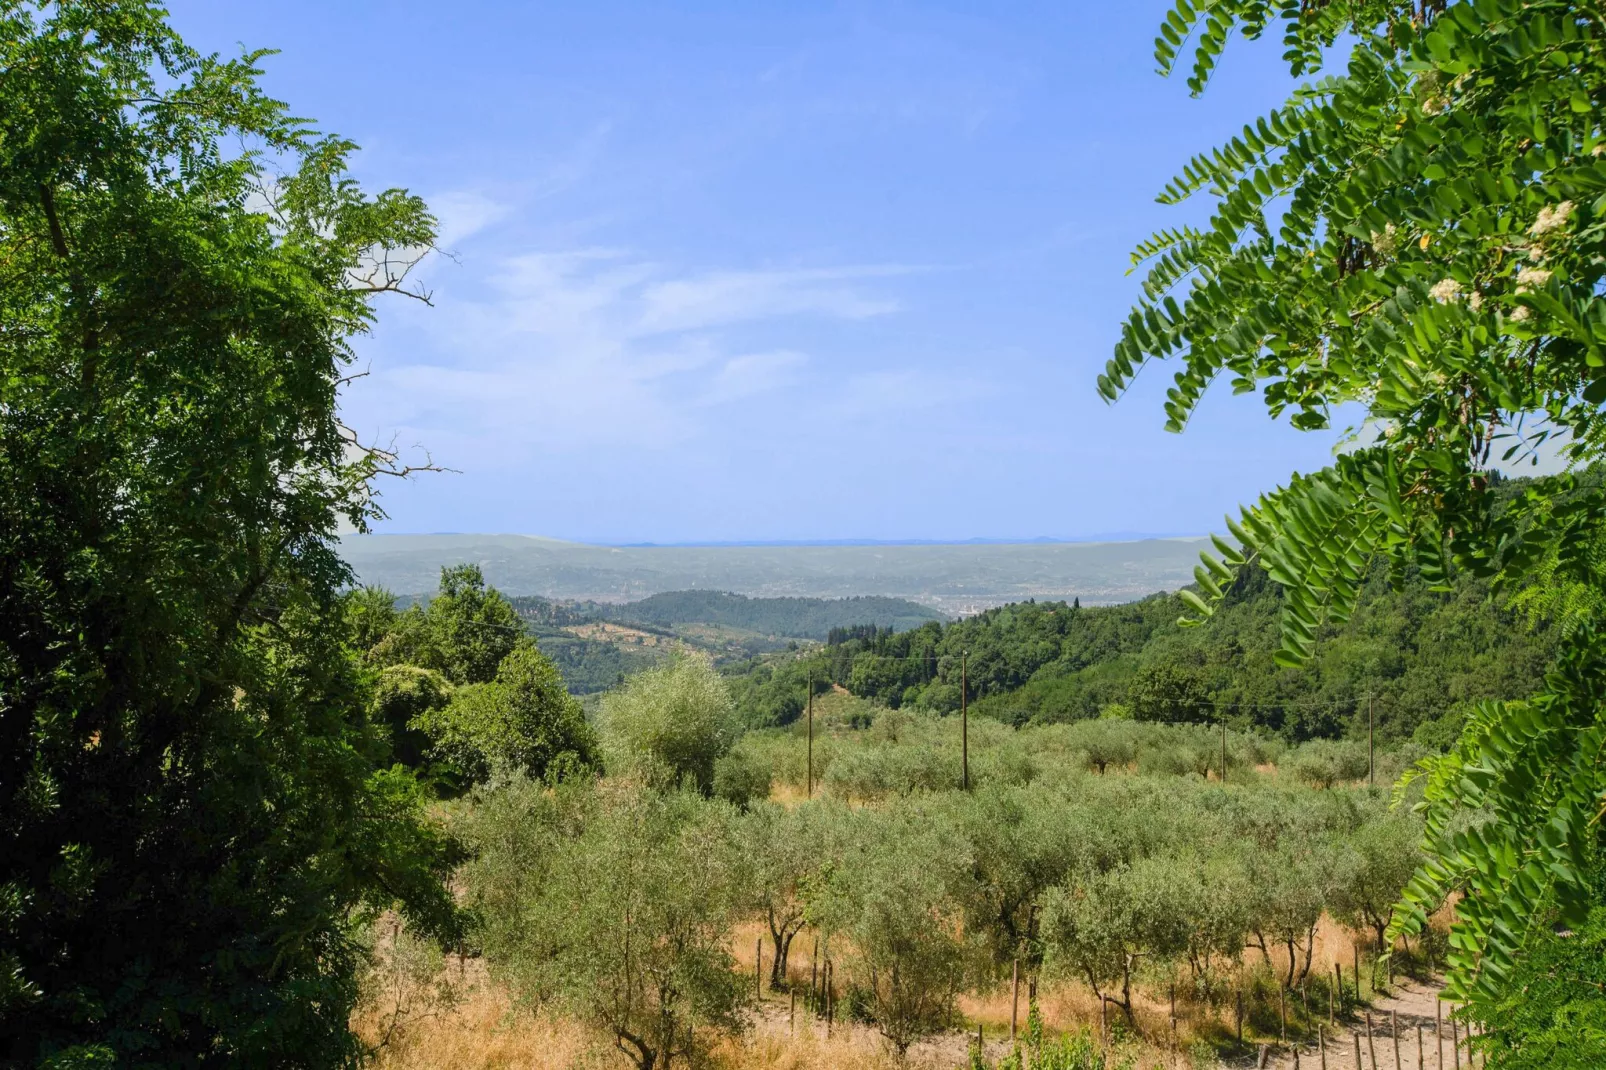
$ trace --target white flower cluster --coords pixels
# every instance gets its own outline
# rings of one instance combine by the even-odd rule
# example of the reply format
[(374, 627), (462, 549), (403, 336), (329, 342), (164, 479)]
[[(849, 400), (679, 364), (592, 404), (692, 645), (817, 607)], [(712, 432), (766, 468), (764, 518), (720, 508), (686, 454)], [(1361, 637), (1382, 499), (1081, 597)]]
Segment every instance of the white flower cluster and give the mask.
[(1530, 234), (1539, 237), (1564, 227), (1575, 208), (1574, 202), (1564, 201), (1554, 206), (1546, 206), (1540, 209), (1537, 219), (1530, 229)]
[(1387, 224), (1383, 232), (1372, 232), (1370, 236), (1372, 246), (1377, 253), (1382, 256), (1392, 256), (1398, 250), (1398, 240), (1396, 236), (1396, 228), (1394, 224)]
[(1527, 293), (1544, 286), (1552, 279), (1554, 273), (1550, 270), (1532, 267), (1524, 267), (1517, 273), (1517, 293)]
[(1438, 303), (1443, 304), (1460, 300), (1463, 290), (1462, 284), (1453, 278), (1444, 278), (1429, 289), (1430, 296)]

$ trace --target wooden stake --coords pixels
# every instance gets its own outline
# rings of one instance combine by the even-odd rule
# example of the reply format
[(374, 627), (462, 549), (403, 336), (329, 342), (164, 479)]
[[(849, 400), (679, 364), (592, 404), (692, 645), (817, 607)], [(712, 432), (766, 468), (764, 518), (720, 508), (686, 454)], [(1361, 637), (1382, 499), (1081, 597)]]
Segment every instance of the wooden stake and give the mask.
[(1397, 1013), (1391, 1009), (1390, 1014), (1391, 1031), (1394, 1053), (1395, 1070), (1402, 1070)]
[(1416, 1026), (1416, 1036), (1418, 1052), (1418, 1070), (1425, 1070), (1425, 1059), (1423, 1039), (1423, 1027), (1419, 1022)]
[(755, 999), (762, 1000), (761, 972), (762, 968), (762, 935), (755, 940)]
[(1352, 1034), (1355, 1051), (1355, 1065), (1358, 1070), (1364, 1070), (1364, 1063), (1362, 1057), (1362, 1052), (1359, 1032)]
[(1281, 985), (1279, 985), (1279, 1007), (1280, 1029), (1280, 1038), (1282, 1043), (1286, 1044), (1287, 1038), (1287, 1021), (1285, 991)]
[(1443, 1070), (1442, 1020), (1441, 1016), (1442, 1008), (1442, 1001), (1436, 998), (1435, 1005), (1435, 1028), (1437, 1053), (1436, 1062), (1437, 1070)]
[(1240, 989), (1236, 994), (1236, 1029), (1237, 1041), (1241, 1044), (1243, 1040), (1243, 996)]
[(1460, 1064), (1460, 1044), (1458, 1027), (1458, 1023), (1452, 1016), (1451, 1020), (1453, 1064), (1456, 1070), (1459, 1070)]
[(1327, 1070), (1327, 1060), (1325, 1042), (1325, 1030), (1319, 1023), (1317, 1029), (1320, 1060), (1320, 1066), (1321, 1070)]
[(1338, 1002), (1343, 1006), (1345, 999), (1345, 992), (1342, 983), (1342, 975), (1340, 962), (1334, 961), (1335, 985)]
[(794, 1031), (795, 1027), (796, 995), (796, 991), (795, 987), (789, 987), (789, 1032)]
[(1373, 1070), (1376, 1070), (1378, 1065), (1375, 1050), (1375, 1042), (1372, 1021), (1368, 1010), (1365, 1015), (1365, 1023), (1367, 1044), (1368, 1052)]
[(1228, 761), (1227, 734), (1227, 726), (1224, 711), (1221, 714), (1221, 741), (1222, 749), (1221, 780), (1224, 785), (1227, 779)]
[(1012, 1046), (1016, 1043), (1017, 1036), (1018, 1005), (1020, 982), (1019, 962), (1017, 958), (1013, 964), (1012, 1001), (1009, 1038)]
[[(1334, 989), (1330, 987), (1329, 992), (1329, 1020), (1328, 1024), (1330, 1027), (1336, 1024)], [(1337, 964), (1335, 962), (1335, 970)]]
[(833, 964), (828, 958), (824, 965), (824, 999), (827, 1030), (827, 1037), (830, 1038), (834, 1017), (834, 1003)]
[(1359, 957), (1358, 944), (1352, 944), (1355, 997), (1358, 1005), (1362, 1000), (1361, 985), (1361, 978), (1359, 972)]

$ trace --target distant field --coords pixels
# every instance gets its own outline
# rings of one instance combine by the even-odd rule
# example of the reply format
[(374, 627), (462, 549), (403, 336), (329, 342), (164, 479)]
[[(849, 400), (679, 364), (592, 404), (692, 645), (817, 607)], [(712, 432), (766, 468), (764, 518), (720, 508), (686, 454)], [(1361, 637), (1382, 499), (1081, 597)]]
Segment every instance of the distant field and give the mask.
[(547, 598), (623, 602), (678, 590), (722, 590), (758, 597), (792, 596), (838, 598), (859, 595), (883, 595), (911, 599), (954, 615), (1030, 598), (1079, 599), (1090, 604), (1121, 602), (1188, 584), (1203, 539), (1156, 539), (1101, 543), (608, 547), (516, 535), (378, 535), (345, 537), (341, 549), (361, 579), (407, 595), (434, 590), (442, 564), (480, 563), (489, 582), (510, 595), (539, 595)]

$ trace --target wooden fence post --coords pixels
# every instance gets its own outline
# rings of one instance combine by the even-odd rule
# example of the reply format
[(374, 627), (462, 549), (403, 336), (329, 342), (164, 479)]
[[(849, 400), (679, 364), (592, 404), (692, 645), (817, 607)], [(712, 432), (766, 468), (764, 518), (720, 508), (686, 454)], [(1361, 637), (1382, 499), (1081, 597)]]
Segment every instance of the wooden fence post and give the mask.
[(1362, 1057), (1362, 1052), (1359, 1032), (1357, 1032), (1352, 1034), (1355, 1052), (1355, 1065), (1358, 1070), (1364, 1070), (1364, 1063)]
[(1020, 981), (1019, 961), (1017, 957), (1013, 964), (1012, 999), (1009, 1039), (1012, 1047), (1016, 1042), (1017, 1038), (1018, 1005)]
[(1419, 1022), (1416, 1027), (1416, 1034), (1418, 1053), (1418, 1070), (1425, 1070), (1425, 1056), (1422, 1032), (1424, 1027)]
[(1319, 1023), (1317, 1027), (1318, 1037), (1318, 1043), (1320, 1059), (1320, 1070), (1327, 1070), (1327, 1060), (1325, 1042), (1325, 1030)]
[(1435, 1029), (1437, 1054), (1436, 1061), (1437, 1070), (1443, 1070), (1442, 1017), (1442, 1000), (1435, 998)]
[(1362, 1003), (1361, 982), (1359, 968), (1359, 956), (1358, 945), (1352, 943), (1354, 982), (1357, 1004)]
[(1400, 1042), (1398, 1032), (1398, 1020), (1396, 1011), (1390, 1010), (1391, 1031), (1394, 1053), (1395, 1070), (1403, 1070), (1401, 1061)]
[(1243, 1040), (1243, 995), (1241, 989), (1236, 992), (1236, 1032), (1238, 1044), (1242, 1044)]
[(1342, 975), (1341, 964), (1336, 961), (1334, 962), (1335, 986), (1340, 1009), (1346, 1009), (1346, 994), (1342, 982)]
[(755, 999), (762, 1001), (762, 982), (761, 978), (762, 968), (762, 935), (755, 939)]
[(1460, 1044), (1458, 1026), (1458, 1022), (1451, 1016), (1451, 1023), (1453, 1064), (1455, 1070), (1459, 1070), (1460, 1064)]
[(1368, 1052), (1373, 1070), (1376, 1070), (1378, 1065), (1375, 1050), (1375, 1042), (1372, 1021), (1368, 1010), (1365, 1015), (1365, 1027)]

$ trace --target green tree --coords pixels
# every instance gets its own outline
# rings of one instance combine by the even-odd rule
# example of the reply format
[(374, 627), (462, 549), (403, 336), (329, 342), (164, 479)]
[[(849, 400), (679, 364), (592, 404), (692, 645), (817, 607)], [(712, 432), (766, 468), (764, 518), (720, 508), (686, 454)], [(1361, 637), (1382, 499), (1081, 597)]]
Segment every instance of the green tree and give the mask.
[(603, 699), (601, 720), (611, 769), (632, 772), (654, 785), (673, 786), (688, 780), (705, 793), (712, 791), (716, 761), (729, 751), (740, 731), (726, 681), (704, 660), (686, 656), (633, 676)]
[(661, 793), (634, 785), (598, 785), (584, 778), (549, 787), (517, 775), (486, 793), (464, 819), (464, 837), (477, 853), (463, 871), (469, 901), (482, 918), (483, 951), (494, 972), (527, 998), (556, 1004), (608, 1033), (639, 1070), (668, 1070), (677, 1059), (696, 1060), (715, 1035), (739, 1029), (750, 980), (735, 971), (727, 940), (744, 880), (732, 839), (729, 810), (686, 791)]
[(1089, 874), (1053, 889), (1045, 896), (1043, 929), (1049, 970), (1086, 980), (1100, 1002), (1116, 1004), (1131, 1024), (1133, 1020), (1132, 977), (1141, 957), (1164, 961), (1187, 952), (1186, 908), (1167, 859), (1145, 859), (1107, 872)]
[(498, 768), (511, 765), (540, 778), (560, 758), (576, 766), (590, 766), (597, 762), (597, 744), (578, 700), (569, 695), (556, 668), (530, 641), (521, 642), (503, 659), (493, 681), (456, 688), (447, 704), (428, 706), (409, 723), (430, 740), (430, 755), (458, 787), (485, 780)]
[(1330, 908), (1337, 918), (1355, 928), (1370, 928), (1380, 953), (1387, 947), (1386, 930), (1395, 906), (1421, 862), (1420, 844), (1423, 830), (1420, 820), (1413, 813), (1397, 811), (1375, 816), (1345, 838), (1344, 848), (1349, 857), (1347, 864), (1338, 868), (1343, 878), (1335, 888)]
[(362, 956), (355, 936), (365, 917), (400, 900), (417, 930), (449, 936), (456, 917), (441, 880), (451, 857), (408, 774), (376, 771), (387, 741), (367, 719), (368, 696), (353, 660), (338, 592), (350, 581), (334, 542), (340, 522), (362, 528), (375, 512), (368, 479), (395, 459), (358, 448), (337, 421), (336, 400), (354, 336), (368, 327), (373, 293), (402, 288), (401, 273), (432, 240), (433, 222), (423, 203), (399, 190), (367, 198), (346, 170), (352, 144), (317, 133), (259, 90), (258, 52), (228, 62), (188, 49), (151, 2), (0, 4), (0, 538), (0, 1030), (0, 1061), (12, 1065), (324, 1066), (356, 1057), (348, 1026)]
[(963, 864), (963, 845), (935, 815), (910, 811), (860, 818), (856, 843), (844, 863), (832, 871), (810, 914), (827, 933), (845, 936), (847, 979), (868, 1016), (902, 1061), (913, 1042), (953, 1025), (968, 969), (966, 949), (960, 937), (960, 913), (950, 893), (955, 867)]
[(441, 673), (409, 665), (395, 665), (380, 671), (373, 690), (372, 717), (376, 724), (389, 727), (392, 758), (416, 770), (423, 764), (430, 746), (430, 736), (418, 727), (450, 703), (455, 690)]
[[(524, 624), (513, 607), (496, 589), (487, 587), (479, 565), (467, 564), (442, 568), (439, 589), (426, 605), (416, 604), (397, 614), (392, 603), (389, 627), (367, 649), (367, 659), (381, 665), (411, 664), (441, 672), (454, 684), (487, 683), (495, 677), (498, 667), (525, 634)], [(377, 625), (385, 620), (382, 603), (388, 592), (369, 591), (351, 597), (359, 619), (374, 622), (368, 631), (377, 634)]]
[(810, 888), (830, 866), (835, 856), (836, 831), (843, 825), (843, 814), (830, 802), (810, 802), (792, 809), (765, 801), (754, 806), (737, 824), (737, 841), (748, 864), (748, 892), (753, 906), (762, 916), (772, 943), (770, 982), (772, 990), (785, 983), (791, 944), (806, 923)]
[[(1151, 263), (1144, 290), (1098, 388), (1113, 400), (1150, 359), (1180, 361), (1165, 407), (1169, 428), (1181, 430), (1211, 382), (1225, 375), (1238, 391), (1260, 390), (1270, 412), (1303, 429), (1325, 429), (1338, 406), (1355, 404), (1365, 417), (1353, 449), (1321, 472), (1296, 477), (1228, 523), (1239, 545), (1222, 541), (1197, 572), (1198, 590), (1183, 595), (1199, 618), (1213, 613), (1236, 569), (1253, 559), (1285, 588), (1281, 665), (1307, 663), (1323, 623), (1348, 620), (1374, 559), (1447, 588), (1453, 568), (1514, 583), (1542, 571), (1553, 584), (1599, 585), (1606, 490), (1573, 474), (1538, 478), (1514, 499), (1502, 500), (1491, 461), (1526, 462), (1551, 438), (1577, 463), (1599, 458), (1606, 443), (1605, 325), (1602, 124), (1606, 95), (1606, 27), (1599, 5), (1568, 0), (1366, 0), (1346, 4), (1178, 0), (1155, 46), (1163, 70), (1192, 42), (1192, 90), (1200, 92), (1234, 29), (1254, 38), (1280, 22), (1293, 73), (1302, 75), (1347, 52), (1344, 69), (1303, 89), (1219, 150), (1192, 160), (1161, 198), (1176, 202), (1203, 191), (1215, 200), (1209, 225), (1168, 230), (1140, 247), (1135, 259)], [(1601, 848), (1595, 815), (1605, 778), (1606, 730), (1599, 701), (1579, 701), (1606, 672), (1592, 623), (1599, 600), (1574, 600), (1580, 620), (1546, 695), (1533, 703), (1482, 706), (1451, 753), (1429, 764), (1428, 861), (1408, 891), (1398, 928), (1415, 931), (1451, 890), (1460, 890), (1449, 990), (1491, 1012), (1508, 982), (1520, 947), (1558, 916), (1581, 924), (1593, 899), (1583, 875)], [(1456, 814), (1481, 807), (1493, 820), (1469, 831)]]

